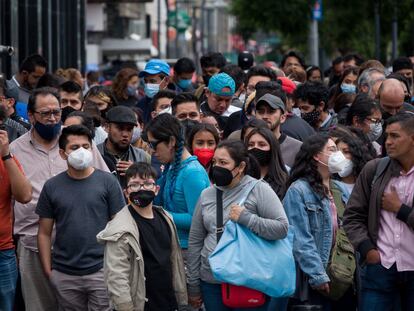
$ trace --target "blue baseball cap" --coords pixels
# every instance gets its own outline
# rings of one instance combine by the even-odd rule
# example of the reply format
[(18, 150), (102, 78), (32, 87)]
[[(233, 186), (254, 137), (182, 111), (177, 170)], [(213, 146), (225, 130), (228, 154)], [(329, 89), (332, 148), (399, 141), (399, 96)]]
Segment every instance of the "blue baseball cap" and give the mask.
[(168, 77), (170, 74), (170, 67), (166, 62), (159, 59), (151, 59), (146, 65), (144, 70), (139, 73), (139, 77), (141, 78), (148, 74), (148, 75), (152, 75), (162, 73), (167, 75)]
[(208, 88), (211, 92), (217, 95), (222, 96), (233, 96), (235, 92), (235, 83), (232, 77), (225, 73), (220, 73), (211, 77), (209, 81)]

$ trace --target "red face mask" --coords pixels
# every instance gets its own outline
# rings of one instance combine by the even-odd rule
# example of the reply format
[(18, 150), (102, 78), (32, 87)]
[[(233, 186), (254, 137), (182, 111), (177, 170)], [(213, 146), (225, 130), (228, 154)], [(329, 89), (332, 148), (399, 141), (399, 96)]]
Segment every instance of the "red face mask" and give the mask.
[(197, 156), (199, 162), (205, 167), (209, 164), (212, 159), (214, 155), (214, 149), (202, 148), (197, 148), (193, 150), (194, 155)]

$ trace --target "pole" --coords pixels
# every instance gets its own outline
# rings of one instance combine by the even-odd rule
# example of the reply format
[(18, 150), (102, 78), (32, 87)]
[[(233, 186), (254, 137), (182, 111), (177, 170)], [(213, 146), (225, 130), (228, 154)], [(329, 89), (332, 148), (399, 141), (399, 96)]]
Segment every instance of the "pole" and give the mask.
[(392, 29), (392, 59), (395, 60), (398, 56), (398, 24), (397, 5), (397, 1), (393, 1), (393, 6), (394, 6), (393, 10)]
[(319, 66), (319, 41), (318, 26), (318, 22), (316, 19), (312, 19), (311, 23), (310, 36), (310, 49), (311, 61), (312, 65)]
[(376, 0), (374, 5), (375, 23), (375, 51), (376, 59), (380, 61), (381, 57), (381, 46), (380, 42), (381, 38), (380, 19), (380, 0)]
[(161, 0), (157, 0), (157, 44), (158, 54), (158, 58), (161, 58), (161, 46), (160, 42), (161, 26)]

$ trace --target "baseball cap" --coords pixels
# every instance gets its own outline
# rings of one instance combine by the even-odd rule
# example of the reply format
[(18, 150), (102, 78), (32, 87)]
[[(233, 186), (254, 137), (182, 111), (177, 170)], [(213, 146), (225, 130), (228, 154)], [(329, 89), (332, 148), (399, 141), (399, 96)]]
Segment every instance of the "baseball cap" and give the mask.
[(166, 62), (159, 59), (151, 59), (146, 65), (144, 70), (139, 73), (139, 77), (141, 78), (148, 74), (148, 75), (152, 75), (156, 74), (163, 73), (168, 76), (170, 75), (170, 67)]
[(208, 88), (211, 92), (217, 95), (222, 96), (233, 96), (235, 92), (235, 83), (233, 79), (228, 74), (224, 73), (220, 73), (211, 77), (209, 81)]
[(252, 67), (254, 62), (254, 58), (253, 54), (247, 51), (242, 51), (244, 52), (239, 53), (238, 58), (238, 66), (243, 70), (247, 70), (251, 68), (249, 67)]
[(293, 93), (296, 89), (296, 84), (290, 79), (286, 77), (278, 77), (277, 80), (281, 80), (280, 81), (282, 84), (282, 88), (284, 92), (290, 95), (294, 94)]
[(137, 125), (137, 119), (136, 115), (134, 111), (128, 107), (124, 106), (118, 106), (111, 108), (106, 114), (107, 121), (110, 123), (117, 123), (128, 124)]
[(267, 103), (272, 109), (281, 109), (283, 113), (287, 110), (286, 109), (285, 105), (282, 100), (278, 97), (268, 93), (268, 94), (263, 95), (257, 102), (256, 105), (257, 108), (261, 102)]

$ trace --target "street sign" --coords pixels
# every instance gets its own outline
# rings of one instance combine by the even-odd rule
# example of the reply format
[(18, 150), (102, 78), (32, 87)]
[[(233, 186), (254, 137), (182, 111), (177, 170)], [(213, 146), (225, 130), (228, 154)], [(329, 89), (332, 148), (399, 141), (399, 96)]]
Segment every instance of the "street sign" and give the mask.
[(313, 20), (319, 21), (322, 20), (322, 0), (316, 0), (315, 2), (312, 10), (312, 14)]

